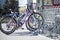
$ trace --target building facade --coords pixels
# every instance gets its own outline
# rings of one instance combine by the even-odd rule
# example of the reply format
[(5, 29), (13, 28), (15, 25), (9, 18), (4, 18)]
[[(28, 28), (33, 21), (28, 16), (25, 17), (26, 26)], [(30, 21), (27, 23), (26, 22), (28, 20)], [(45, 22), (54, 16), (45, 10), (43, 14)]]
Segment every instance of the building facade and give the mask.
[(0, 8), (3, 8), (3, 3), (4, 5), (5, 0), (0, 0)]
[[(55, 22), (55, 18), (56, 14), (59, 15), (60, 15), (59, 12), (60, 14), (60, 8), (57, 6), (53, 5), (52, 1), (53, 3), (53, 0), (37, 0), (37, 11), (41, 12), (42, 9), (40, 8), (44, 7), (42, 14), (44, 17), (44, 22), (49, 22), (54, 23)], [(56, 1), (58, 3), (57, 0), (55, 0), (54, 4)], [(60, 2), (59, 1), (59, 3), (60, 3)], [(57, 5), (58, 5), (59, 4), (57, 4)]]

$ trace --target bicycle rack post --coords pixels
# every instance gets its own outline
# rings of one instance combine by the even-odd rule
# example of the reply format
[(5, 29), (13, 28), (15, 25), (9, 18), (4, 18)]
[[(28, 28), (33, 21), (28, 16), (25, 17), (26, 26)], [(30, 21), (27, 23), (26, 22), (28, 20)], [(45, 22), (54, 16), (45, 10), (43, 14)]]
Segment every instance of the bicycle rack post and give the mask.
[(38, 28), (35, 32), (34, 30), (34, 35), (36, 35), (40, 34), (40, 30), (41, 24), (40, 26), (40, 21), (38, 19), (38, 25), (39, 23)]
[(40, 35), (40, 30), (41, 24), (40, 26), (40, 21), (38, 19), (38, 25), (39, 23), (38, 27), (38, 31)]

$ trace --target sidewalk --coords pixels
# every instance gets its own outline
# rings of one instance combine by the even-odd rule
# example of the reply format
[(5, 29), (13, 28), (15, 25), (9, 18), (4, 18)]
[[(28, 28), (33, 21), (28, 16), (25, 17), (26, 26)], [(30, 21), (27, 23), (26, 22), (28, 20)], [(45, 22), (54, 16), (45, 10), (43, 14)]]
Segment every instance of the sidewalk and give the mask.
[[(14, 33), (11, 34), (11, 35), (6, 35), (2, 33), (0, 30), (0, 40), (54, 40), (44, 36), (46, 36), (40, 35), (40, 34), (36, 36), (33, 36), (32, 34), (30, 34), (28, 30), (26, 30), (26, 28), (23, 30), (20, 29), (15, 31)], [(25, 25), (22, 26), (25, 27)], [(31, 35), (32, 35), (32, 36)]]

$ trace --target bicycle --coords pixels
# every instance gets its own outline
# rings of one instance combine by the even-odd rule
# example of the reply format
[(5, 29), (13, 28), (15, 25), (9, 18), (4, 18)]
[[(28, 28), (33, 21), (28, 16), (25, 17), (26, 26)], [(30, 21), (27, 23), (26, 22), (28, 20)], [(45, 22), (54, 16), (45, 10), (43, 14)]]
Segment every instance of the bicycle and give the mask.
[[(21, 16), (18, 17), (16, 15), (17, 12), (12, 12), (14, 15), (10, 17), (6, 17), (6, 16), (2, 18), (0, 23), (0, 29), (2, 32), (8, 35), (14, 32), (16, 29), (18, 29), (19, 27), (22, 27), (23, 24), (26, 23), (26, 26), (29, 31), (36, 31), (40, 26), (43, 25), (44, 22), (43, 16), (39, 13), (33, 11), (33, 10), (30, 9), (29, 7), (26, 10), (25, 14)], [(5, 25), (6, 25), (6, 28), (5, 28)], [(4, 26), (2, 26), (4, 24)], [(27, 22), (27, 23), (26, 22)]]

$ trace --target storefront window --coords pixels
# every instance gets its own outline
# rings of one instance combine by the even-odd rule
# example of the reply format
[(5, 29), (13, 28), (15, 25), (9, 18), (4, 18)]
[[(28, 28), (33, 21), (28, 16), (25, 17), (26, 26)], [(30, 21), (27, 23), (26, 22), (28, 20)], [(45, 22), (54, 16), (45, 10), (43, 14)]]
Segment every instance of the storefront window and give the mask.
[(53, 5), (55, 5), (59, 6), (60, 4), (60, 0), (52, 0)]
[(44, 5), (52, 5), (52, 0), (44, 0)]
[(37, 0), (38, 3), (40, 3), (40, 0)]

